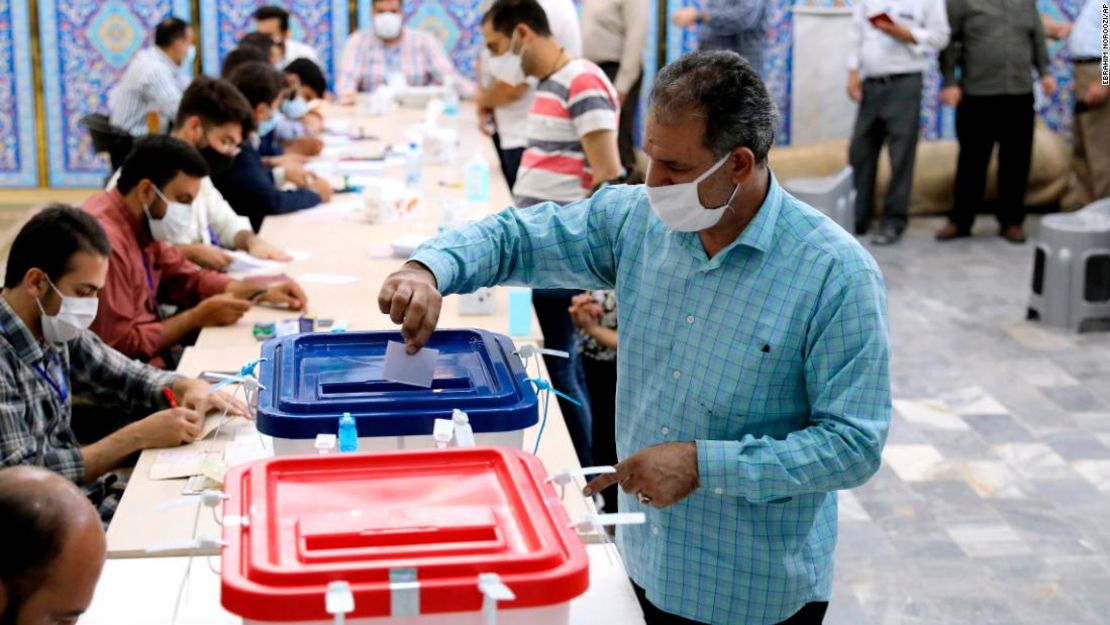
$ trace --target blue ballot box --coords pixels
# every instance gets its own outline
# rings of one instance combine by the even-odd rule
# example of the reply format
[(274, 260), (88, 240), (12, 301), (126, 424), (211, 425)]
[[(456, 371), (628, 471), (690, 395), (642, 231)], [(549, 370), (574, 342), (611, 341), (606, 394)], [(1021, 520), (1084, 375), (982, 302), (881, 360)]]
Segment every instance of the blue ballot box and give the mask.
[(436, 419), (451, 419), (456, 408), (467, 413), (477, 444), (522, 448), (524, 430), (538, 421), (537, 398), (511, 338), (482, 330), (455, 329), (435, 331), (426, 347), (439, 350), (431, 389), (382, 379), (382, 373), (388, 341), (403, 342), (400, 332), (301, 333), (266, 342), (258, 380), (265, 387), (258, 395), (257, 425), (260, 432), (273, 437), (275, 454), (312, 453), (317, 434), (337, 434), (340, 416), (349, 412), (356, 420), (360, 450), (434, 448), (433, 433)]

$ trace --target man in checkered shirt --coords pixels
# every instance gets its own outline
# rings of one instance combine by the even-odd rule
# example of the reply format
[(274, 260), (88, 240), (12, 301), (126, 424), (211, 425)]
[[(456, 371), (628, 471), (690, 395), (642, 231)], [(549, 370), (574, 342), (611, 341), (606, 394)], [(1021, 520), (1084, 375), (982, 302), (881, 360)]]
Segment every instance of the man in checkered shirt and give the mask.
[[(87, 328), (96, 314), (97, 294), (105, 283), (112, 251), (106, 234), (94, 217), (79, 209), (58, 205), (43, 209), (22, 228), (13, 243), (7, 263), (4, 286), (0, 299), (0, 466), (37, 465), (51, 469), (83, 487), (107, 525), (118, 503), (122, 487), (111, 472), (132, 454), (146, 448), (169, 447), (191, 442), (199, 436), (206, 411), (229, 409), (229, 414), (246, 414), (246, 406), (222, 393), (210, 394), (208, 384), (133, 361), (106, 345)], [(92, 391), (118, 399), (121, 404), (152, 412), (94, 443), (81, 446), (71, 428), (71, 392)], [(169, 388), (182, 408), (168, 408), (164, 389)]]
[(358, 30), (350, 35), (343, 50), (335, 83), (335, 90), (343, 103), (353, 102), (357, 93), (373, 91), (387, 82), (390, 74), (403, 76), (409, 86), (444, 85), (450, 83), (461, 97), (469, 97), (475, 92), (475, 83), (459, 73), (440, 40), (435, 35), (420, 29), (403, 25), (402, 0), (373, 0), (371, 4), (372, 28)]
[(506, 211), (450, 231), (418, 249), (408, 264), (384, 281), (378, 306), (401, 326), (411, 351), (422, 346), (436, 326), (444, 293), (463, 293), (506, 282), (546, 288), (615, 289), (620, 306), (616, 412), (617, 472), (589, 483), (586, 496), (620, 482), (619, 510), (645, 512), (646, 525), (618, 527), (618, 544), (649, 624), (757, 625), (821, 623), (830, 598), (837, 529), (836, 491), (861, 485), (877, 471), (890, 422), (889, 338), (884, 284), (876, 262), (849, 233), (781, 188), (767, 164), (776, 118), (765, 86), (749, 62), (730, 50), (690, 54), (664, 68), (655, 79), (643, 146), (651, 161), (644, 186), (609, 186), (586, 199), (560, 207), (552, 202)]

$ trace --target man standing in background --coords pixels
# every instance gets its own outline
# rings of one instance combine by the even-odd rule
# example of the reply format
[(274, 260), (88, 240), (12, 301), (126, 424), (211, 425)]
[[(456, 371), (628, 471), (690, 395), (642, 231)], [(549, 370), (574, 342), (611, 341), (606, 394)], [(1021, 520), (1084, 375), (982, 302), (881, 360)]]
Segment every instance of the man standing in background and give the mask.
[(763, 43), (767, 18), (766, 0), (706, 0), (704, 9), (700, 10), (694, 7), (687, 7), (676, 11), (672, 18), (674, 25), (686, 28), (692, 28), (699, 24), (703, 27), (699, 37), (699, 50), (732, 50), (749, 60), (755, 69), (762, 74), (763, 60)]
[[(536, 0), (497, 0), (483, 17), (481, 25), (486, 46), (490, 53), (489, 69), (494, 78), (510, 85), (521, 85), (530, 77), (538, 82), (527, 124), (527, 141), (513, 193), (515, 207), (524, 208), (547, 201), (564, 205), (589, 196), (593, 188), (604, 182), (623, 181), (617, 139), (619, 101), (614, 87), (595, 63), (571, 56), (553, 35), (543, 6)], [(582, 466), (590, 465), (590, 419), (587, 395), (576, 345), (577, 332), (568, 312), (577, 289), (533, 289), (533, 303), (546, 348), (568, 352), (570, 359), (544, 357), (553, 386), (574, 400), (558, 399)]]
[(947, 7), (951, 33), (950, 42), (941, 55), (940, 62), (943, 79), (942, 102), (956, 109), (956, 132), (959, 148), (953, 207), (948, 222), (936, 235), (937, 240), (945, 241), (970, 236), (977, 210), (982, 204), (988, 166), (995, 143), (999, 144), (998, 169), (998, 218), (1001, 236), (1011, 243), (1022, 243), (1027, 239), (1022, 226), (1025, 215), (1024, 198), (1031, 164), (1035, 116), (1031, 69), (1036, 69), (1045, 96), (1051, 96), (1056, 90), (1055, 80), (1049, 72), (1049, 61), (1042, 22), (1033, 0), (949, 0)]
[[(492, 119), (494, 131), (492, 137), (507, 185), (512, 190), (524, 151), (527, 146), (527, 126), (528, 114), (535, 96), (535, 80), (529, 80), (519, 85), (513, 85), (494, 79), (489, 70), (490, 51), (484, 47), (480, 50), (478, 62), (479, 88), (475, 98), (478, 109), (480, 127), (486, 132)], [(572, 0), (540, 0), (539, 4), (544, 9), (552, 35), (569, 54), (576, 57), (582, 56), (582, 41), (577, 12)], [(493, 0), (483, 0), (479, 5), (479, 13), (484, 15), (493, 4)]]
[(950, 34), (944, 0), (865, 0), (856, 4), (853, 19), (854, 44), (849, 57), (848, 95), (852, 100), (860, 103), (849, 150), (856, 194), (855, 213), (857, 234), (867, 232), (874, 210), (874, 192), (880, 151), (887, 141), (892, 173), (886, 196), (882, 221), (871, 243), (890, 246), (898, 241), (907, 225), (915, 156), (919, 132), (923, 77), (929, 58), (947, 45)]
[(1103, 84), (1100, 72), (1102, 50), (1100, 10), (1106, 3), (1095, 0), (1085, 0), (1074, 24), (1064, 26), (1063, 34), (1067, 37), (1068, 53), (1073, 66), (1075, 113), (1073, 128), (1073, 173), (1069, 191), (1062, 204), (1067, 208), (1078, 208), (1097, 200), (1110, 197), (1110, 85)]
[(649, 16), (648, 0), (592, 0), (583, 4), (582, 25), (583, 55), (601, 68), (617, 89), (621, 104), (618, 143), (622, 165), (630, 171), (636, 164), (633, 146), (633, 127), (641, 89), (642, 61), (647, 39)]

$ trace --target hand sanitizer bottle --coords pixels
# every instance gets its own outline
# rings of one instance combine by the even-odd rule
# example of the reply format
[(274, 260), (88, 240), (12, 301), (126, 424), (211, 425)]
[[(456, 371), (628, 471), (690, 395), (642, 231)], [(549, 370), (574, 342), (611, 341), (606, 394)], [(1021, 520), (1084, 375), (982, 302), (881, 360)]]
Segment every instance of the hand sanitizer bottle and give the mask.
[(338, 433), (339, 450), (341, 453), (346, 452), (354, 452), (358, 451), (358, 435), (356, 422), (349, 412), (345, 412), (339, 420)]
[(468, 202), (481, 203), (488, 203), (490, 199), (490, 166), (477, 150), (465, 166), (465, 197)]

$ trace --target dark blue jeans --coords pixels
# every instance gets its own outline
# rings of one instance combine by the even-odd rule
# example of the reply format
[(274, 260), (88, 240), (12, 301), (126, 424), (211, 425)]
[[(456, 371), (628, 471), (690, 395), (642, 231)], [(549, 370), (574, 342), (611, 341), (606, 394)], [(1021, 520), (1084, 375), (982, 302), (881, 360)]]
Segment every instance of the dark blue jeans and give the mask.
[(568, 312), (573, 297), (582, 291), (570, 289), (533, 289), (533, 303), (544, 340), (544, 348), (566, 351), (570, 354), (570, 359), (544, 356), (544, 360), (552, 386), (556, 389), (580, 402), (580, 407), (562, 398), (557, 399), (581, 466), (591, 466), (591, 418), (584, 374), (577, 348), (577, 331)]

